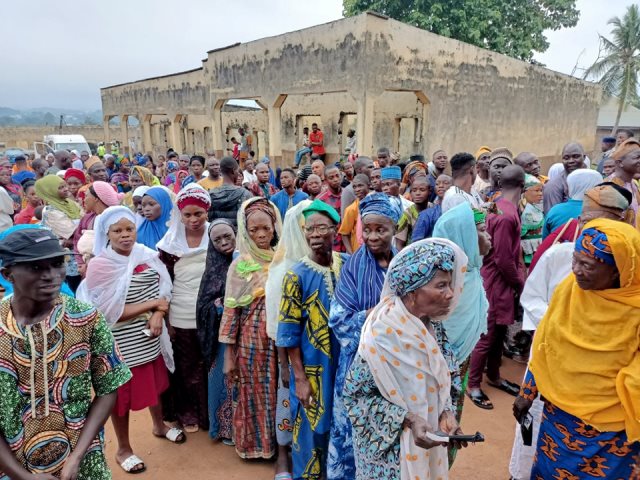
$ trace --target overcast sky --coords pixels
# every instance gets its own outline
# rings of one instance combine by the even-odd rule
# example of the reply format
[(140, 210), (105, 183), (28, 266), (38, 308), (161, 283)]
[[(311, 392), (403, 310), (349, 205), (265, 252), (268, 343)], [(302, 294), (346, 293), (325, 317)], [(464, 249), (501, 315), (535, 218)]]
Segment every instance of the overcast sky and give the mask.
[[(62, 0), (22, 0), (3, 2), (3, 39), (0, 45), (0, 106), (19, 108), (46, 107), (92, 109), (100, 108), (100, 87), (199, 67), (208, 50), (303, 28), (337, 19), (342, 16), (342, 0), (317, 0), (313, 2), (294, 0), (244, 0), (240, 2), (217, 0), (120, 0), (98, 1)], [(551, 45), (548, 51), (535, 57), (554, 70), (570, 74), (579, 58), (579, 66), (586, 67), (596, 58), (598, 51), (598, 33), (608, 35), (607, 19), (622, 15), (632, 0), (577, 0), (581, 15), (577, 27), (547, 34)]]

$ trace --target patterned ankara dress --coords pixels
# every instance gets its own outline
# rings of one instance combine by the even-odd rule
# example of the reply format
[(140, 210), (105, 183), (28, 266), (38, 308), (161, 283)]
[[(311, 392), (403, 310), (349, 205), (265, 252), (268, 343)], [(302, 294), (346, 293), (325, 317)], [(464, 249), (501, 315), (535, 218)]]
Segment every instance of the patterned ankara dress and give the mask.
[(276, 454), (276, 427), (275, 423), (277, 391), (277, 353), (274, 342), (267, 336), (266, 327), (265, 296), (254, 298), (252, 303), (246, 307), (225, 307), (220, 328), (219, 340), (223, 343), (234, 344), (237, 350), (237, 363), (239, 378), (236, 384), (237, 392), (237, 401), (233, 409), (233, 437), (237, 454), (244, 459), (260, 458), (269, 459)]
[[(39, 323), (28, 326), (19, 325), (11, 313), (10, 298), (0, 301), (0, 428), (0, 433), (19, 462), (32, 474), (47, 473), (59, 478), (64, 463), (76, 446), (92, 402), (92, 389), (98, 397), (114, 392), (131, 378), (131, 373), (123, 362), (111, 332), (102, 315), (94, 307), (61, 294), (48, 317)], [(103, 432), (93, 441), (79, 466), (78, 480), (105, 480), (112, 478), (104, 454)], [(42, 353), (46, 347), (48, 355), (44, 362)], [(4, 480), (9, 478), (0, 471), (0, 479)]]
[(386, 269), (381, 268), (368, 248), (364, 245), (345, 262), (331, 305), (329, 327), (340, 343), (340, 356), (335, 380), (333, 414), (327, 468), (327, 476), (328, 480), (351, 479), (355, 478), (355, 464), (352, 441), (352, 428), (342, 398), (342, 392), (346, 376), (357, 351), (362, 327), (366, 318), (366, 311), (378, 303), (384, 282)]
[(345, 256), (334, 252), (332, 268), (320, 266), (307, 257), (292, 267), (284, 279), (276, 346), (288, 348), (300, 348), (302, 362), (316, 399), (316, 404), (305, 409), (295, 395), (295, 378), (291, 370), (290, 389), (291, 417), (293, 421), (293, 440), (292, 445), (293, 475), (294, 479), (316, 479), (325, 478), (327, 454), (332, 414), (334, 382), (339, 354), (339, 346), (328, 325), (330, 302)]
[[(569, 413), (546, 401), (544, 407), (531, 479), (536, 480), (558, 479), (565, 480), (578, 480), (594, 478), (613, 479), (636, 479), (640, 477), (640, 442), (629, 442), (625, 432), (601, 432)], [(539, 395), (533, 374), (528, 370), (520, 395), (531, 400)]]

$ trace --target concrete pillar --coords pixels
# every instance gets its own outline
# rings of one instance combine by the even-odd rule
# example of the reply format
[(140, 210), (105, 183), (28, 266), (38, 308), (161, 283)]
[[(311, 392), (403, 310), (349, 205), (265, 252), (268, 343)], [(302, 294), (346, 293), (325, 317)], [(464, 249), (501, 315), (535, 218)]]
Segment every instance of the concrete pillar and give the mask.
[(180, 123), (182, 119), (182, 114), (178, 114), (169, 117), (172, 118), (170, 129), (170, 136), (171, 146), (174, 150), (180, 154), (185, 153), (183, 152), (184, 146), (182, 140), (181, 130), (182, 130)]
[(149, 153), (153, 152), (152, 132), (151, 127), (151, 121), (152, 115), (146, 115), (137, 118), (142, 118), (141, 126), (143, 142), (142, 149), (144, 152)]
[(213, 111), (212, 126), (213, 149), (217, 158), (221, 158), (227, 154), (224, 134), (225, 128), (222, 123), (222, 109), (225, 103), (226, 99), (217, 99), (214, 103), (212, 111)]
[(281, 166), (282, 160), (281, 122), (281, 107), (288, 96), (285, 94), (281, 94), (274, 98), (265, 98), (268, 120), (268, 154), (274, 166)]
[(372, 156), (374, 152), (373, 151), (374, 112), (375, 98), (370, 92), (365, 91), (357, 94), (352, 94), (357, 102), (357, 127), (356, 131), (357, 139), (357, 150), (361, 155)]
[(120, 115), (120, 127), (121, 133), (120, 137), (121, 147), (121, 153), (131, 153), (130, 151), (128, 137), (128, 115)]
[(104, 138), (105, 145), (107, 144), (106, 143), (110, 142), (110, 132), (109, 123), (112, 117), (113, 116), (107, 115), (106, 114), (103, 118)]

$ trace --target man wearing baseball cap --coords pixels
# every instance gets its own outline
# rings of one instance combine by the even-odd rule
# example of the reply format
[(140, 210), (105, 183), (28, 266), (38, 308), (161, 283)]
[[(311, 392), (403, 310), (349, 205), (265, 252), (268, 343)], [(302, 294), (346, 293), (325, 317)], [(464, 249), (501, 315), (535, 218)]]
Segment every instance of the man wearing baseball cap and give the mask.
[(0, 477), (26, 478), (36, 474), (40, 480), (79, 478), (104, 479), (112, 478), (105, 457), (101, 430), (116, 401), (116, 389), (132, 377), (121, 357), (104, 317), (92, 306), (60, 293), (65, 276), (65, 256), (71, 253), (62, 248), (57, 237), (43, 227), (12, 231), (0, 241), (1, 276), (13, 285), (13, 294), (0, 301), (0, 391), (11, 393), (0, 396), (0, 410), (2, 414), (2, 427), (0, 437)]

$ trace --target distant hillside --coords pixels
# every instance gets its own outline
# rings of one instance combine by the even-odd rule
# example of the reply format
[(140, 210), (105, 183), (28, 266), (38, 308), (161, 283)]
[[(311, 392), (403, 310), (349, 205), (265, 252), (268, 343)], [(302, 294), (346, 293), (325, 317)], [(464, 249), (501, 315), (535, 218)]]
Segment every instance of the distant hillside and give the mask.
[(51, 108), (46, 107), (26, 109), (16, 109), (0, 106), (0, 126), (42, 126), (46, 125), (57, 126), (60, 122), (60, 116), (62, 115), (63, 125), (98, 125), (102, 124), (102, 114), (101, 110), (86, 111), (69, 109)]

